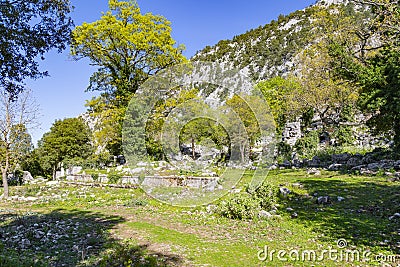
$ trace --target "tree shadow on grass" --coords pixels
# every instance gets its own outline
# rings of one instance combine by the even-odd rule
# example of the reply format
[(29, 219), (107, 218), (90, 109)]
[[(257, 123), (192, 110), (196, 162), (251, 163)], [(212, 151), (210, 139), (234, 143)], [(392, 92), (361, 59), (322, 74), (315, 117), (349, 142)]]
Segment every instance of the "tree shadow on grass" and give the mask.
[[(378, 250), (388, 250), (400, 255), (400, 218), (393, 216), (396, 213), (400, 213), (400, 183), (392, 183), (365, 182), (352, 180), (348, 181), (338, 180), (333, 178), (328, 180), (324, 179), (302, 179), (298, 180), (303, 186), (308, 193), (306, 194), (293, 194), (286, 202), (287, 206), (293, 208), (299, 216), (296, 218), (317, 232), (321, 234), (322, 238), (330, 242), (344, 238), (352, 245), (359, 247), (366, 247)], [(318, 203), (318, 196), (329, 196), (329, 203)]]
[(124, 222), (124, 218), (117, 216), (107, 216), (103, 214), (86, 211), (70, 210), (56, 210), (45, 214), (34, 213), (18, 214), (12, 211), (0, 212), (0, 266), (172, 266), (181, 264), (179, 256), (148, 252), (147, 246), (142, 246), (129, 242), (123, 242), (111, 237), (110, 230), (118, 224)]

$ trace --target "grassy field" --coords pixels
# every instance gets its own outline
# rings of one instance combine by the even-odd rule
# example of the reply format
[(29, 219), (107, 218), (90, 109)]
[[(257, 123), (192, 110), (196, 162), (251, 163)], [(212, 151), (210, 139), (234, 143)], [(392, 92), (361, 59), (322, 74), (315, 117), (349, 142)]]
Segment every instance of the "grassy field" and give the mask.
[[(101, 187), (72, 186), (63, 183), (31, 185), (11, 188), (12, 195), (24, 196), (26, 199), (0, 200), (0, 266), (399, 266), (400, 256), (400, 218), (392, 215), (400, 212), (400, 182), (388, 182), (385, 177), (366, 177), (322, 171), (321, 176), (309, 175), (305, 171), (278, 170), (269, 172), (266, 180), (274, 186), (288, 188), (291, 192), (288, 196), (279, 198), (277, 214), (270, 218), (256, 218), (252, 220), (234, 220), (223, 217), (211, 211), (210, 207), (180, 208), (160, 203), (144, 194), (140, 189), (124, 189)], [(330, 196), (330, 203), (317, 203), (318, 196)], [(250, 180), (250, 172), (241, 181), (241, 187)]]

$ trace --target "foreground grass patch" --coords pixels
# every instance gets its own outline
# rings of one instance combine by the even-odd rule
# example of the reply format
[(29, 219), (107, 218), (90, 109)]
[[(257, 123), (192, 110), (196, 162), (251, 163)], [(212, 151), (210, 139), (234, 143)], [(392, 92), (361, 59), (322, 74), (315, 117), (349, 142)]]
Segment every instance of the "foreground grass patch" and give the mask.
[[(139, 189), (127, 189), (69, 186), (65, 184), (12, 187), (11, 191), (14, 195), (39, 197), (36, 201), (23, 201), (17, 200), (0, 202), (0, 266), (283, 266), (378, 266), (384, 262), (375, 261), (374, 255), (400, 255), (400, 218), (392, 216), (400, 211), (400, 183), (389, 182), (383, 177), (365, 177), (322, 171), (321, 175), (310, 175), (300, 170), (281, 170), (270, 172), (265, 180), (276, 188), (285, 187), (291, 191), (287, 196), (278, 198), (277, 216), (270, 218), (256, 218), (244, 220), (235, 220), (222, 217), (206, 207), (182, 208), (162, 204), (147, 196)], [(354, 250), (370, 252), (371, 261), (330, 259), (326, 256), (322, 259), (301, 260), (301, 252), (311, 250), (319, 253), (330, 248), (340, 250), (337, 243), (339, 239), (347, 241), (341, 251)], [(300, 252), (300, 258), (286, 256), (284, 260), (279, 260), (276, 254), (279, 250)], [(251, 179), (252, 172), (247, 172), (236, 188), (243, 188)], [(273, 259), (267, 258), (262, 261), (265, 249), (275, 252)], [(330, 197), (328, 202), (318, 203), (318, 197)]]

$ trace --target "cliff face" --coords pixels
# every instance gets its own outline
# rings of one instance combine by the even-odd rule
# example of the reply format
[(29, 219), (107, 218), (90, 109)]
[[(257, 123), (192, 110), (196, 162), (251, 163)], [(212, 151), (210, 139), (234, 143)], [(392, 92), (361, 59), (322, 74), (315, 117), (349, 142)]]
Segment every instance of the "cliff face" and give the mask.
[(339, 8), (347, 8), (350, 12), (358, 12), (354, 5), (344, 0), (320, 0), (316, 4), (301, 10), (296, 11), (286, 16), (280, 15), (278, 19), (256, 29), (252, 29), (245, 33), (234, 37), (232, 40), (222, 40), (213, 46), (208, 46), (197, 53), (192, 59), (194, 61), (207, 61), (223, 63), (226, 66), (241, 69), (255, 82), (273, 77), (277, 75), (284, 75), (294, 70), (295, 66), (294, 61), (296, 55), (319, 37), (315, 35), (315, 21), (321, 9), (329, 9), (329, 12), (337, 12)]

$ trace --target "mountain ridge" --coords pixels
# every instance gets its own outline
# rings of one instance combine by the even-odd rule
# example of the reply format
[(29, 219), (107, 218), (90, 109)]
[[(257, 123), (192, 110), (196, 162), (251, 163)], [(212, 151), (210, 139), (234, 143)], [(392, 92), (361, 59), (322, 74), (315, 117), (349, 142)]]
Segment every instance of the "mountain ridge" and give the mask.
[(322, 8), (332, 9), (331, 13), (340, 6), (347, 6), (351, 3), (347, 0), (319, 0), (315, 4), (300, 10), (295, 11), (287, 15), (279, 15), (277, 19), (270, 22), (262, 26), (249, 30), (245, 33), (235, 36), (229, 40), (222, 40), (212, 46), (207, 46), (202, 50), (197, 52), (192, 58), (193, 61), (203, 61), (218, 62), (233, 68), (237, 68), (243, 70), (254, 82), (267, 79), (279, 75), (284, 76), (293, 71), (295, 64), (294, 60), (299, 53), (310, 44), (313, 33), (313, 18), (318, 11)]

